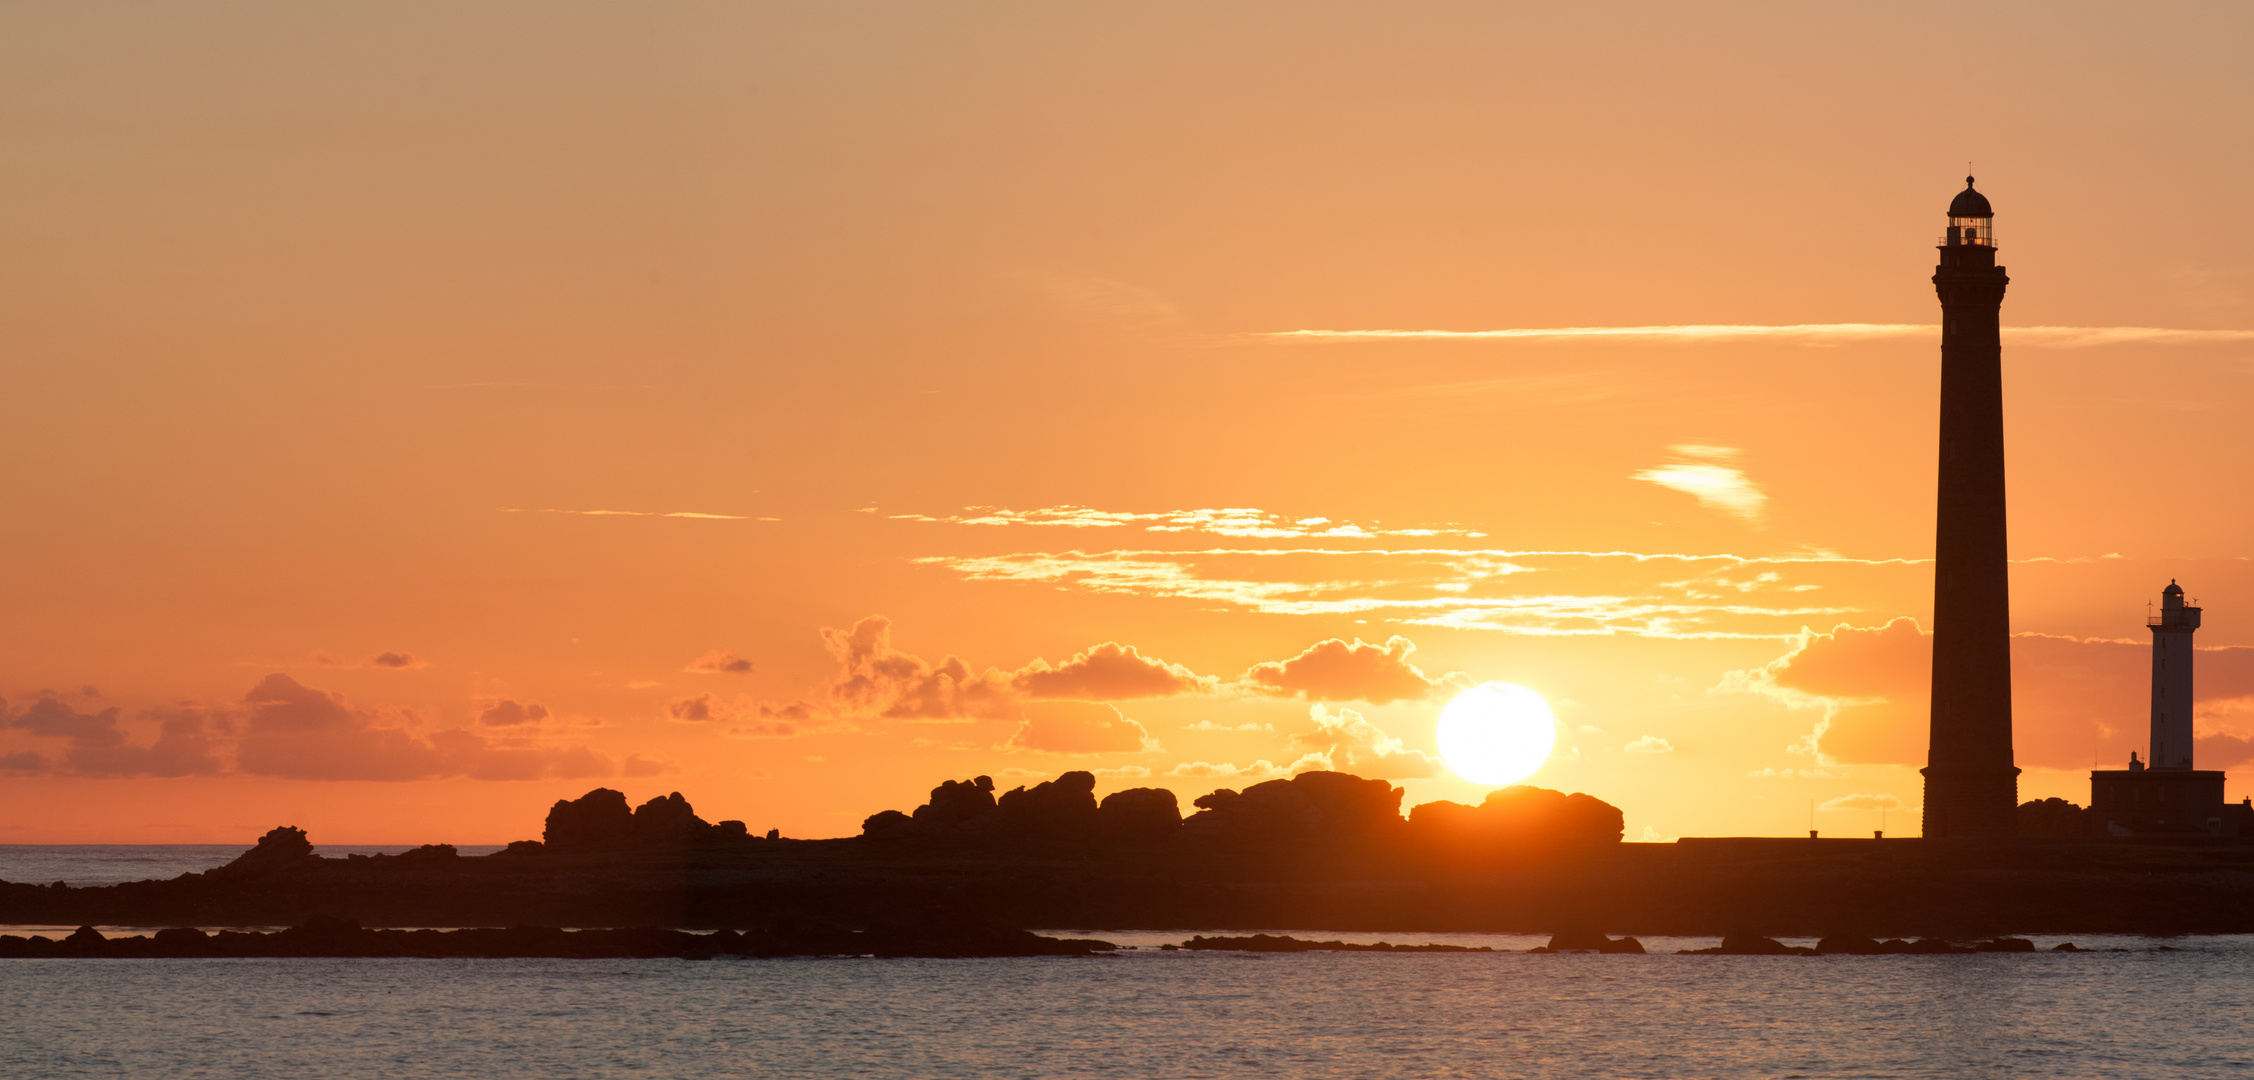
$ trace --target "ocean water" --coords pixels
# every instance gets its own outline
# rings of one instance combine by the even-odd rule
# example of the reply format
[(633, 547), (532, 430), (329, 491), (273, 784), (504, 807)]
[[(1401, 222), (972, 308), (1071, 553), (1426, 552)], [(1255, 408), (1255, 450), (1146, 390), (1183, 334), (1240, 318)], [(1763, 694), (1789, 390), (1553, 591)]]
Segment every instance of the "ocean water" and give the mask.
[[(200, 872), (224, 865), (256, 845), (252, 844), (203, 845), (160, 844), (156, 845), (0, 845), (0, 880), (43, 885), (59, 881), (75, 886), (106, 885), (129, 881), (172, 878), (184, 873)], [(392, 854), (412, 849), (419, 845), (318, 845), (314, 852), (324, 856)], [(462, 856), (489, 854), (500, 849), (499, 845), (456, 845)]]
[[(0, 1077), (482, 1077), (1133, 1077), (2239, 1077), (2254, 1072), (2254, 938), (2076, 938), (2078, 944), (2123, 952), (1817, 958), (1488, 954), (1267, 954), (1137, 951), (1089, 959), (586, 961), (538, 960), (0, 960)], [(1390, 939), (1528, 945), (1534, 937), (1389, 934)], [(1187, 934), (1106, 934), (1123, 943), (1151, 944)], [(1651, 939), (1652, 947), (1709, 945), (1710, 940)]]

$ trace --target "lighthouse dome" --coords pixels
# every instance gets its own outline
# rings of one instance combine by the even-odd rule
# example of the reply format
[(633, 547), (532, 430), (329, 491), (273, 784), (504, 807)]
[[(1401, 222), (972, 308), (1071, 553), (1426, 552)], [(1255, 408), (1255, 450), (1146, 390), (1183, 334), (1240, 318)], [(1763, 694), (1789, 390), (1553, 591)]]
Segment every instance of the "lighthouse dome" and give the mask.
[(2179, 585), (2172, 579), (2169, 587), (2164, 591), (2163, 596), (2181, 597), (2185, 594)]
[(1949, 216), (1953, 218), (1974, 217), (1993, 217), (1993, 211), (1989, 202), (1984, 195), (1973, 189), (1973, 177), (1967, 176), (1967, 188), (1956, 195), (1948, 210)]

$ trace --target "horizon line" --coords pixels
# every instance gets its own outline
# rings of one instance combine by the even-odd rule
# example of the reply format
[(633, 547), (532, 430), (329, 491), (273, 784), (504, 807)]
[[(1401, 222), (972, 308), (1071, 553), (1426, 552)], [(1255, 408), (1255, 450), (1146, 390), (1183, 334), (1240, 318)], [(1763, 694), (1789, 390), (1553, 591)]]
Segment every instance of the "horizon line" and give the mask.
[[(1423, 329), (1301, 330), (1258, 332), (1251, 336), (1291, 340), (1402, 339), (1406, 340), (1608, 338), (1695, 341), (1761, 338), (1856, 340), (1887, 340), (1937, 335), (1941, 324), (1827, 323), (1823, 324), (1679, 324), (1635, 326), (1580, 326), (1465, 330)], [(2254, 341), (2254, 330), (2211, 330), (2132, 326), (2090, 327), (2038, 325), (2002, 328), (2003, 337), (2029, 344), (2080, 347), (2128, 343), (2183, 344)]]

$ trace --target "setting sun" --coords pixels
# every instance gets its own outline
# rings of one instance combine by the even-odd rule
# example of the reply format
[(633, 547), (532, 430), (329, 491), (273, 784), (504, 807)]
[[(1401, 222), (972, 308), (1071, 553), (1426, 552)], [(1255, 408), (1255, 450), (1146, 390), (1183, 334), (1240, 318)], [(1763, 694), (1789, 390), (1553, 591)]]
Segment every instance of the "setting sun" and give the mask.
[(1517, 783), (1533, 773), (1547, 761), (1556, 743), (1555, 720), (1546, 701), (1534, 690), (1504, 682), (1488, 682), (1459, 694), (1444, 708), (1438, 721), (1437, 740), (1444, 761), (1455, 774), (1476, 783), (1497, 787)]

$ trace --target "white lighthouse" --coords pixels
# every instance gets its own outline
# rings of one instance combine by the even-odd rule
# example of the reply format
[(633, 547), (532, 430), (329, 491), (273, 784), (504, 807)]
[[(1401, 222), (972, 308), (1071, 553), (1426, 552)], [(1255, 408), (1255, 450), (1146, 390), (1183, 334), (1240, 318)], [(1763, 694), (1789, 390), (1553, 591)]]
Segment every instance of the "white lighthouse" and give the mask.
[(2149, 758), (2142, 762), (2132, 753), (2126, 770), (2092, 770), (2091, 833), (2117, 837), (2254, 836), (2254, 799), (2235, 805), (2224, 804), (2225, 772), (2195, 769), (2193, 723), (2194, 635), (2201, 625), (2201, 608), (2187, 605), (2182, 587), (2173, 580), (2163, 593), (2160, 611), (2146, 620), (2153, 637)]
[(2201, 624), (2201, 608), (2186, 605), (2183, 589), (2173, 579), (2163, 594), (2160, 613), (2147, 619), (2153, 637), (2149, 768), (2172, 771), (2193, 769), (2193, 682), (2194, 660), (2193, 636)]

